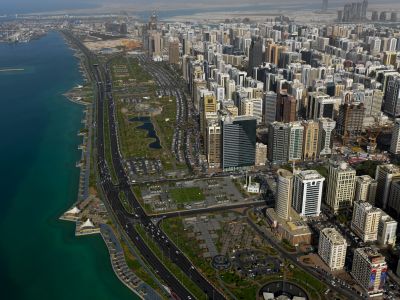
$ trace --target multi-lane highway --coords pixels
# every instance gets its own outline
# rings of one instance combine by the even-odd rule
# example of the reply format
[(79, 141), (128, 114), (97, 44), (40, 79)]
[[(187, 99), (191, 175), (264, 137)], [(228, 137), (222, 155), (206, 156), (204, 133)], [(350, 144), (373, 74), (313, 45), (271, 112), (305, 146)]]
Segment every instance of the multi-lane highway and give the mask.
[[(121, 227), (126, 233), (132, 242), (137, 248), (146, 261), (154, 270), (169, 288), (174, 296), (180, 299), (194, 299), (194, 297), (179, 280), (179, 279), (166, 268), (161, 261), (151, 250), (135, 229), (135, 225), (142, 226), (154, 240), (166, 257), (167, 257), (173, 262), (206, 294), (209, 299), (225, 299), (223, 295), (208, 281), (197, 271), (191, 263), (157, 226), (154, 225), (150, 218), (143, 209), (130, 188), (129, 181), (124, 170), (118, 142), (117, 125), (115, 118), (114, 101), (112, 94), (112, 85), (110, 73), (107, 65), (104, 66), (95, 64), (91, 67), (91, 71), (96, 83), (96, 123), (97, 170), (99, 174), (100, 184), (104, 195), (108, 205)], [(104, 131), (109, 130), (112, 166), (108, 165), (105, 157)], [(88, 51), (80, 41), (70, 34), (65, 33), (81, 50), (87, 56), (88, 62), (94, 62), (93, 54)], [(134, 214), (129, 214), (124, 208), (119, 198), (119, 192), (124, 192), (134, 211)], [(104, 128), (104, 119), (105, 105), (108, 109), (109, 128)], [(118, 181), (117, 186), (112, 183), (110, 169), (114, 168)]]

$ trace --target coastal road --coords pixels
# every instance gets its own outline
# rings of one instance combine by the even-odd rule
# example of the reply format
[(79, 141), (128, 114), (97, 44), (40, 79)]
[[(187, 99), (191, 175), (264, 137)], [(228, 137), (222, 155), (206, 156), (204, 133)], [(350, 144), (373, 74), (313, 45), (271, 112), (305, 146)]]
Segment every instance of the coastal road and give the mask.
[[(137, 248), (146, 261), (171, 290), (173, 295), (178, 299), (196, 299), (177, 278), (169, 271), (155, 254), (151, 250), (135, 229), (134, 224), (140, 224), (152, 236), (151, 232), (156, 232), (154, 240), (166, 257), (168, 257), (206, 294), (208, 299), (212, 299), (221, 300), (226, 298), (218, 290), (197, 271), (191, 263), (169, 239), (161, 230), (154, 225), (150, 217), (146, 214), (130, 188), (129, 180), (123, 168), (122, 157), (119, 148), (117, 129), (117, 123), (115, 119), (114, 104), (114, 100), (112, 94), (112, 85), (110, 73), (107, 65), (103, 65), (96, 64), (89, 66), (96, 84), (96, 99), (95, 103), (96, 113), (96, 137), (97, 159), (97, 169), (99, 174), (101, 187), (106, 200), (121, 227), (126, 233), (131, 241)], [(86, 56), (89, 62), (93, 62), (97, 61), (93, 54), (73, 35), (66, 32), (66, 36), (75, 43)], [(104, 133), (107, 129), (109, 131), (112, 165), (108, 166), (105, 154)], [(123, 206), (119, 198), (119, 192), (124, 192), (134, 211), (134, 214), (128, 213)], [(108, 128), (104, 128), (104, 109), (107, 104), (109, 124)], [(114, 185), (111, 179), (111, 168), (114, 168), (118, 180), (118, 184)]]
[[(110, 72), (107, 65), (104, 70), (106, 79), (105, 86), (105, 104), (108, 108), (109, 130), (112, 162), (118, 181), (118, 187), (107, 185), (107, 190), (112, 198), (112, 208), (114, 212), (119, 210), (118, 219), (121, 225), (143, 255), (150, 260), (148, 261), (158, 273), (167, 283), (173, 291), (182, 299), (194, 299), (182, 284), (164, 267), (160, 267), (161, 262), (138, 236), (134, 227), (130, 225), (134, 222), (138, 222), (149, 234), (158, 245), (165, 256), (170, 258), (208, 297), (210, 299), (224, 299), (224, 297), (217, 289), (198, 272), (191, 263), (169, 239), (161, 230), (154, 225), (150, 217), (147, 215), (132, 191), (130, 187), (129, 180), (123, 168), (123, 160), (119, 148), (117, 128), (117, 123), (115, 117), (115, 106), (112, 94), (112, 86)], [(124, 192), (128, 200), (134, 211), (133, 216), (123, 209), (122, 204), (118, 197), (120, 191)], [(99, 144), (104, 148), (102, 140)], [(100, 127), (98, 123), (98, 131)]]

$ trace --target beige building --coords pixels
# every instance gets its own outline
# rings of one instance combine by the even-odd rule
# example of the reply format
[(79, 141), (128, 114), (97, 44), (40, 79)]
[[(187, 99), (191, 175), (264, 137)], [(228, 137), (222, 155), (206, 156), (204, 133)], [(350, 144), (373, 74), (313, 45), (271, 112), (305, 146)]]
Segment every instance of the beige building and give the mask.
[(200, 129), (203, 137), (205, 137), (206, 133), (207, 119), (215, 119), (219, 116), (217, 116), (218, 106), (217, 100), (214, 93), (212, 92), (206, 92), (208, 93), (204, 93), (202, 98), (200, 110)]
[(329, 167), (328, 185), (327, 190), (327, 195), (326, 200), (328, 205), (335, 214), (342, 210), (346, 209), (352, 206), (354, 196), (356, 171), (352, 168), (345, 162), (336, 162), (332, 161)]
[(384, 286), (387, 275), (387, 265), (384, 257), (375, 249), (369, 247), (356, 249), (354, 252), (353, 262), (351, 274), (355, 279), (364, 289), (366, 293), (371, 297), (375, 297), (382, 296), (384, 291)]
[(179, 64), (179, 40), (171, 40), (169, 44), (169, 63), (174, 64)]
[(207, 125), (206, 136), (206, 152), (208, 164), (209, 168), (213, 169), (215, 168), (219, 168), (221, 164), (221, 126), (217, 120), (209, 120)]
[(265, 166), (267, 158), (267, 145), (266, 145), (262, 143), (256, 143), (256, 150), (255, 165), (258, 166)]
[(333, 271), (339, 270), (343, 269), (345, 262), (347, 247), (347, 243), (344, 237), (334, 228), (325, 228), (320, 231), (319, 243), (318, 248), (318, 253), (321, 258), (329, 267)]
[(365, 242), (372, 242), (377, 240), (378, 234), (378, 227), (382, 212), (379, 208), (376, 208), (366, 202), (358, 201), (354, 203), (353, 214), (351, 224), (351, 228), (357, 236), (358, 236)]
[(309, 121), (303, 121), (302, 124), (304, 128), (303, 139), (303, 159), (308, 159), (312, 160), (316, 159), (318, 152), (319, 130), (319, 123), (315, 121), (311, 120)]
[(362, 176), (357, 176), (356, 178), (355, 193), (355, 197), (354, 201), (361, 201), (368, 202), (373, 205), (374, 205), (375, 201), (377, 184), (377, 181), (372, 178), (368, 175), (364, 175)]
[(292, 200), (293, 186), (293, 175), (290, 171), (283, 169), (279, 169), (277, 172), (278, 178), (276, 194), (276, 200), (275, 209), (276, 213), (281, 219), (288, 220), (289, 218), (289, 214)]

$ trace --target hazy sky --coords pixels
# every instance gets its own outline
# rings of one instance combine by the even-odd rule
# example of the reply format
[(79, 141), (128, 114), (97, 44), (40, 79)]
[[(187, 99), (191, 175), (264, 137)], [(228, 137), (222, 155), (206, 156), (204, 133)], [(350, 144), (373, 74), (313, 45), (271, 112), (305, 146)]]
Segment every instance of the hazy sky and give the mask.
[[(302, 4), (309, 5), (313, 3), (315, 4), (317, 9), (321, 4), (322, 0), (241, 0), (155, 0), (0, 0), (0, 14), (35, 12), (54, 11), (84, 9), (91, 9), (101, 7), (105, 5), (117, 7), (120, 4), (125, 7), (129, 6), (141, 10), (145, 10), (158, 7), (175, 9), (192, 6), (196, 6), (196, 7), (213, 5), (213, 6), (234, 4), (238, 5), (265, 4), (273, 4), (278, 5), (279, 3), (284, 4)], [(358, 0), (329, 0), (330, 6), (333, 7), (337, 7), (348, 2), (356, 1)], [(399, 0), (369, 0), (370, 4), (383, 4), (398, 3)]]

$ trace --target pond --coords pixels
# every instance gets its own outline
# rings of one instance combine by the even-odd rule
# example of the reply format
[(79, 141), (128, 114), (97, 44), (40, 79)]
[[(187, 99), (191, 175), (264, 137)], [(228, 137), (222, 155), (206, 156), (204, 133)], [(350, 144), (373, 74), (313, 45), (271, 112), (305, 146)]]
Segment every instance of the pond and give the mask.
[(158, 137), (150, 118), (151, 117), (135, 117), (128, 120), (131, 122), (139, 122), (144, 123), (136, 128), (141, 129), (147, 131), (147, 137), (154, 139), (155, 139), (155, 141), (150, 143), (149, 146), (152, 149), (162, 149), (161, 145), (159, 137)]

